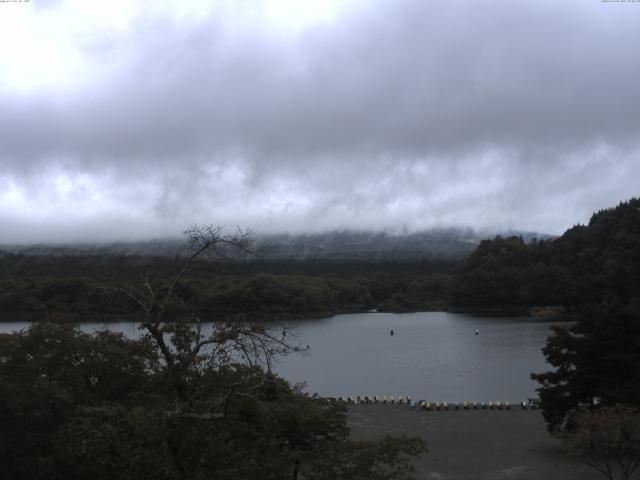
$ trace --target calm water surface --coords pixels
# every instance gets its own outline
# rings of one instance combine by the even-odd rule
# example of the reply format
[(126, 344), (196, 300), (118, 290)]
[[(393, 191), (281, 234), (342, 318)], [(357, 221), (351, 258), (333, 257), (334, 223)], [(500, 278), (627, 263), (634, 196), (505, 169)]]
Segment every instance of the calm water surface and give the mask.
[[(296, 327), (299, 343), (310, 346), (309, 355), (293, 355), (280, 360), (274, 367), (282, 376), (294, 382), (305, 381), (309, 392), (327, 396), (386, 395), (409, 395), (416, 399), (424, 398), (434, 401), (461, 401), (466, 399), (479, 401), (500, 400), (516, 401), (534, 396), (537, 384), (529, 379), (529, 373), (545, 371), (549, 368), (540, 352), (550, 332), (551, 323), (529, 318), (490, 318), (440, 312), (426, 312), (406, 314), (374, 313), (341, 315), (323, 319), (287, 321), (287, 327)], [(134, 322), (106, 323), (90, 323), (81, 325), (85, 331), (107, 328), (122, 332), (129, 336), (137, 336), (139, 332)], [(24, 328), (27, 323), (0, 323), (0, 331), (9, 331)]]

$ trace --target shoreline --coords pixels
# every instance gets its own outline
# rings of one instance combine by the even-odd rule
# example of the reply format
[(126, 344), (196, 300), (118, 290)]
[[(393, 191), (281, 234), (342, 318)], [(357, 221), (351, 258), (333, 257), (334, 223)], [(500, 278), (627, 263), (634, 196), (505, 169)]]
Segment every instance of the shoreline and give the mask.
[[(223, 319), (259, 322), (269, 322), (301, 320), (318, 320), (340, 315), (372, 313), (411, 314), (419, 313), (440, 312), (456, 314), (463, 314), (481, 317), (527, 317), (544, 322), (572, 322), (576, 320), (574, 313), (564, 313), (560, 315), (533, 315), (531, 310), (539, 307), (526, 307), (484, 308), (447, 307), (443, 308), (408, 310), (399, 311), (383, 309), (366, 309), (352, 308), (310, 312), (263, 312), (259, 311), (227, 313), (219, 312), (213, 314), (205, 312), (196, 312), (204, 323)], [(56, 316), (68, 323), (92, 323), (96, 322), (113, 323), (136, 322), (138, 314), (133, 312), (130, 319), (125, 319), (122, 313), (96, 313), (84, 314), (64, 312), (32, 313), (23, 313), (19, 314), (0, 312), (0, 323), (23, 322), (58, 321)], [(180, 314), (174, 314), (174, 318), (180, 317)], [(185, 312), (183, 316), (191, 315)]]

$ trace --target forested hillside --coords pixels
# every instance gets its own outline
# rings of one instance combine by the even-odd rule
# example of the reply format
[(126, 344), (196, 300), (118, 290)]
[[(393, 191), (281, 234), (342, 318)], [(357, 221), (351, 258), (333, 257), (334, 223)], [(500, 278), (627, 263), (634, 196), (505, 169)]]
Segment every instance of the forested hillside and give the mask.
[(520, 237), (497, 238), (481, 242), (478, 247), (461, 265), (452, 286), (451, 303), (456, 306), (479, 307), (526, 306), (541, 305), (560, 305), (572, 307), (587, 303), (612, 302), (628, 303), (629, 299), (639, 291), (640, 283), (640, 199), (634, 198), (613, 208), (600, 211), (594, 214), (586, 226), (578, 225), (568, 230), (557, 239), (526, 242)]
[[(577, 322), (564, 327), (556, 326), (543, 351), (553, 370), (532, 375), (540, 384), (539, 392), (544, 416), (551, 431), (577, 432), (577, 438), (591, 431), (582, 422), (594, 411), (600, 411), (601, 417), (620, 424), (620, 418), (616, 409), (623, 407), (637, 410), (640, 405), (640, 243), (640, 199), (634, 199), (594, 214), (587, 226), (576, 226), (554, 241), (523, 246), (513, 239), (488, 242), (465, 265), (465, 272), (456, 284), (458, 298), (472, 299), (469, 279), (486, 269), (487, 265), (503, 262), (510, 271), (516, 302), (556, 303), (575, 307)], [(497, 301), (495, 296), (487, 301)]]

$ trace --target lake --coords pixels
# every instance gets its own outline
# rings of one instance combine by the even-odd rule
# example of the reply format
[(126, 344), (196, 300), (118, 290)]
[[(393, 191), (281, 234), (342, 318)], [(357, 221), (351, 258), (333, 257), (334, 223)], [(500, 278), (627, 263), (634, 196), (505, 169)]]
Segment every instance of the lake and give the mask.
[[(283, 322), (288, 328), (295, 327), (301, 344), (310, 346), (310, 352), (303, 356), (293, 355), (280, 360), (273, 368), (290, 381), (307, 381), (307, 391), (325, 396), (388, 395), (409, 395), (413, 398), (435, 401), (486, 401), (497, 400), (515, 402), (535, 395), (536, 383), (529, 379), (530, 372), (541, 372), (549, 369), (541, 352), (552, 323), (532, 318), (481, 317), (441, 312), (424, 312), (407, 314), (373, 313), (338, 315), (329, 318)], [(134, 322), (115, 323), (87, 323), (82, 325), (84, 331), (107, 328), (136, 337), (139, 333)], [(0, 331), (6, 332), (26, 327), (27, 322), (0, 323)]]

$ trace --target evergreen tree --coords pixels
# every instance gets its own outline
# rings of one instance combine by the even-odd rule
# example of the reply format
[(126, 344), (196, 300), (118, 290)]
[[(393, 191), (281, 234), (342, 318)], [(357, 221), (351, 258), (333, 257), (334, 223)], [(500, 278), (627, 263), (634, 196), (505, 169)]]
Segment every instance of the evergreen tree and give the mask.
[(531, 375), (541, 384), (539, 391), (544, 416), (551, 431), (572, 430), (572, 415), (584, 411), (612, 405), (625, 405), (640, 406), (640, 320), (640, 311), (638, 300), (621, 307), (591, 306), (585, 309), (578, 322), (570, 327), (554, 327), (554, 332), (543, 351), (548, 362), (555, 367), (555, 371)]

